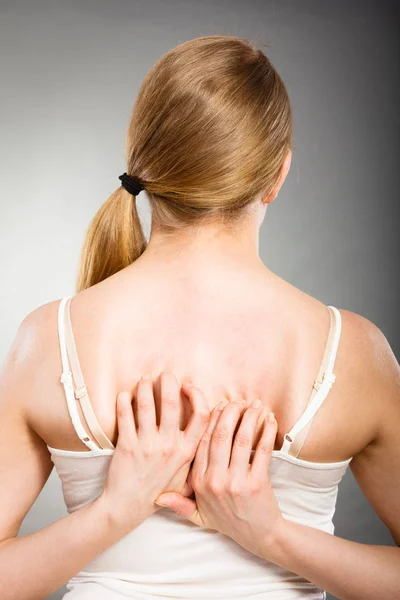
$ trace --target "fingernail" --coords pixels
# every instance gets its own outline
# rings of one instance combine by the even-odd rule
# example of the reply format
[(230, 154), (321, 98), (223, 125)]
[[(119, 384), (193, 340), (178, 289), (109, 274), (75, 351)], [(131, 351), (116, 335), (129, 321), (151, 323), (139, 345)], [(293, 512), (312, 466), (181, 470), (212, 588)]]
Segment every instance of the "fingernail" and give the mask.
[(272, 423), (272, 421), (273, 423), (275, 419), (273, 411), (272, 413), (271, 411), (268, 415), (268, 421)]
[(259, 399), (254, 400), (251, 404), (251, 408), (259, 408), (261, 405), (261, 400)]
[(146, 373), (142, 375), (141, 379), (150, 379), (150, 374)]

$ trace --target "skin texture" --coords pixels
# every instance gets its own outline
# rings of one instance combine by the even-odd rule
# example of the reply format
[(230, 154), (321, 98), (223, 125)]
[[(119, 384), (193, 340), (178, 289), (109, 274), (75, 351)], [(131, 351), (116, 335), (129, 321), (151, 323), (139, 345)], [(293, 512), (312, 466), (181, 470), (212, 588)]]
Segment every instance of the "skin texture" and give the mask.
[[(275, 450), (280, 448), (285, 434), (303, 412), (320, 365), (329, 329), (327, 306), (281, 279), (264, 265), (258, 254), (259, 230), (268, 204), (274, 199), (290, 165), (289, 155), (274, 193), (256, 199), (247, 219), (233, 232), (222, 230), (220, 225), (195, 227), (167, 237), (153, 226), (148, 247), (138, 260), (122, 271), (72, 298), (71, 317), (81, 364), (92, 405), (101, 426), (115, 446), (122, 441), (116, 401), (120, 391), (129, 391), (133, 398), (142, 374), (151, 373), (157, 415), (161, 410), (163, 373), (175, 373), (179, 388), (180, 429), (186, 428), (192, 407), (180, 384), (193, 383), (204, 394), (209, 412), (223, 399), (252, 401), (259, 398), (266, 414), (272, 410), (276, 418)], [(60, 380), (61, 369), (57, 332), (58, 299), (35, 309), (22, 320), (0, 374), (0, 598), (42, 599), (66, 583), (68, 579), (127, 530), (105, 498), (31, 535), (17, 538), (21, 523), (44, 486), (53, 468), (47, 445), (68, 450), (89, 451), (73, 430)], [(397, 545), (400, 541), (398, 510), (400, 459), (398, 424), (400, 420), (400, 368), (386, 337), (369, 319), (341, 307), (342, 333), (335, 365), (336, 382), (317, 414), (298, 458), (318, 462), (341, 461), (353, 456), (350, 468), (368, 501), (390, 531)], [(275, 529), (276, 535), (260, 536), (255, 550), (278, 561), (287, 560), (291, 569), (341, 598), (371, 598), (378, 585), (371, 580), (379, 567), (379, 578), (387, 587), (380, 597), (393, 598), (393, 561), (398, 561), (399, 549), (363, 545), (283, 522), (285, 528)], [(123, 503), (116, 490), (133, 494), (122, 486), (115, 464), (106, 488), (108, 497)], [(231, 534), (246, 545), (251, 524), (232, 521)], [(213, 523), (226, 529), (232, 509), (231, 503), (221, 515), (213, 510)], [(263, 427), (258, 420), (252, 446), (256, 446)], [(204, 494), (203, 517), (207, 506), (217, 504)], [(133, 417), (137, 419), (137, 405), (133, 402)], [(125, 476), (121, 459), (121, 479)], [(102, 526), (94, 532), (96, 521)]]

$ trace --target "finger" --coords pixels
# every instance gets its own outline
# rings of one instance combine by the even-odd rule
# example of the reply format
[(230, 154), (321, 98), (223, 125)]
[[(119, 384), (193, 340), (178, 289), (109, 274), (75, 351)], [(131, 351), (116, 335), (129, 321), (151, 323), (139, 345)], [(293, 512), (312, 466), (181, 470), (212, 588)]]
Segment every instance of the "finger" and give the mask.
[(202, 527), (205, 525), (197, 508), (196, 501), (185, 497), (178, 493), (174, 492), (163, 492), (154, 502), (160, 506), (168, 508), (177, 514), (186, 518), (195, 524)]
[(149, 434), (153, 434), (156, 428), (156, 415), (153, 390), (153, 382), (151, 378), (148, 374), (144, 374), (138, 383), (136, 397), (137, 409), (138, 431), (139, 437)]
[(162, 372), (160, 378), (161, 411), (160, 422), (160, 433), (165, 435), (167, 437), (175, 437), (177, 430), (179, 430), (180, 418), (180, 387), (178, 384), (175, 374), (171, 372)]
[(185, 429), (183, 437), (185, 442), (193, 451), (193, 457), (199, 443), (207, 428), (211, 416), (204, 394), (200, 389), (193, 385), (183, 384), (182, 389), (189, 399), (192, 409), (192, 413)]
[(184, 486), (181, 492), (182, 495), (186, 497), (190, 497), (193, 493), (194, 491), (192, 486), (191, 481), (188, 477), (184, 484)]
[[(271, 457), (275, 442), (277, 430), (277, 422), (272, 411), (264, 421), (264, 427), (259, 441), (256, 448), (253, 459), (250, 471), (251, 475), (259, 479), (264, 479), (268, 474)], [(272, 414), (272, 422), (270, 419)]]
[(207, 428), (201, 439), (197, 448), (192, 468), (192, 478), (202, 478), (207, 470), (209, 458), (209, 448), (212, 434), (224, 407), (228, 404), (229, 400), (224, 400), (212, 410)]
[(133, 412), (131, 395), (129, 391), (124, 391), (117, 394), (117, 412), (118, 434), (117, 445), (126, 449), (134, 447), (137, 442), (137, 435), (135, 421)]
[(262, 409), (261, 400), (256, 400), (245, 410), (239, 427), (234, 438), (231, 454), (231, 458), (229, 466), (229, 470), (240, 476), (244, 477), (248, 475), (249, 469), (249, 464), (253, 443), (255, 436), (258, 419)]
[(233, 436), (235, 428), (244, 408), (242, 403), (238, 402), (230, 402), (223, 410), (216, 426), (212, 434), (210, 442), (208, 470), (216, 471), (224, 471), (228, 469), (231, 455)]

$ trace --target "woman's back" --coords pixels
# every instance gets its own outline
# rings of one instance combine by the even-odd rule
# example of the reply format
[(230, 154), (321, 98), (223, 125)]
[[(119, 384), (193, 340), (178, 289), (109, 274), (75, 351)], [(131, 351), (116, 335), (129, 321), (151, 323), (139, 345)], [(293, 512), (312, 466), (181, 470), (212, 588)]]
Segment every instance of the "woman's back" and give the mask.
[[(306, 408), (324, 353), (330, 326), (330, 314), (325, 305), (290, 285), (261, 267), (246, 274), (242, 271), (222, 272), (198, 281), (195, 272), (188, 277), (169, 271), (153, 277), (152, 268), (143, 270), (139, 259), (136, 264), (96, 286), (75, 296), (71, 305), (72, 328), (83, 373), (93, 408), (102, 429), (115, 446), (117, 438), (115, 404), (116, 394), (123, 389), (133, 390), (142, 373), (149, 372), (155, 378), (163, 371), (173, 371), (179, 380), (195, 382), (204, 392), (211, 410), (223, 397), (234, 399), (240, 396), (249, 401), (259, 397), (266, 408), (274, 411), (278, 422), (277, 449), (282, 446), (283, 438)], [(365, 345), (367, 320), (349, 311), (340, 310), (342, 326), (334, 370), (336, 381), (314, 419), (298, 457), (308, 461), (331, 462), (346, 460), (363, 449), (374, 436), (374, 409), (365, 401), (372, 384), (364, 360), (369, 350)], [(29, 418), (36, 431), (52, 447), (74, 450), (85, 450), (69, 419), (64, 393), (59, 381), (60, 361), (56, 324), (59, 300), (38, 309), (46, 314), (46, 327), (42, 329), (41, 368), (34, 401), (28, 405)], [(188, 416), (182, 404), (182, 423), (186, 424)]]

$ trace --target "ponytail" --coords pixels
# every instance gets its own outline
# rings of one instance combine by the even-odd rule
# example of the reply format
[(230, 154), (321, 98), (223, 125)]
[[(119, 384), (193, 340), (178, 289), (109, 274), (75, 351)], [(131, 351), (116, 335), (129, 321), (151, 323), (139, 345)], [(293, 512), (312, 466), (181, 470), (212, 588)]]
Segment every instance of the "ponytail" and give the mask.
[(126, 267), (136, 260), (144, 251), (147, 244), (139, 218), (136, 205), (136, 197), (128, 193), (121, 185), (104, 203), (95, 215), (87, 230), (82, 250), (78, 274), (76, 283), (77, 293), (98, 283)]

